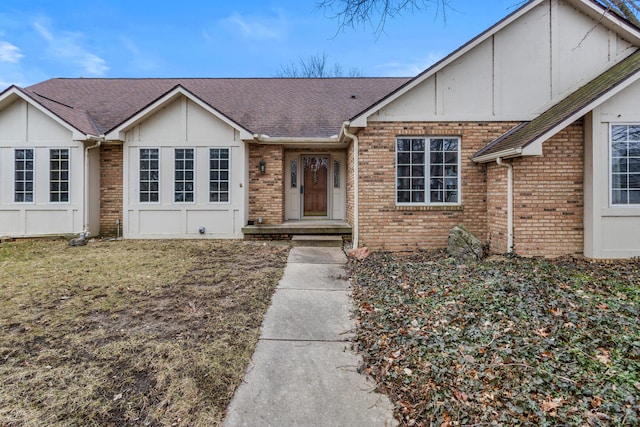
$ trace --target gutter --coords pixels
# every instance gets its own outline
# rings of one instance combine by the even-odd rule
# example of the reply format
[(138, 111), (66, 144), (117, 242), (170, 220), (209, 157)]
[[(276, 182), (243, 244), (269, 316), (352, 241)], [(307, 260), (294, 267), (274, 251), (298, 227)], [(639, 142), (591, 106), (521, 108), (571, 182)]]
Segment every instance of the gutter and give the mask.
[(89, 228), (89, 188), (88, 184), (89, 180), (89, 150), (100, 147), (105, 140), (105, 135), (97, 136), (87, 135), (85, 141), (94, 141), (96, 144), (85, 147), (84, 154), (85, 165), (84, 166), (84, 180), (83, 184), (84, 202), (84, 216), (83, 214), (84, 222), (83, 229), (82, 233), (85, 238), (90, 235)]
[(352, 240), (353, 238), (353, 248), (355, 249), (359, 247), (359, 140), (357, 135), (350, 133), (347, 129), (351, 123), (347, 121), (343, 123), (341, 134), (353, 141), (354, 157), (354, 205), (353, 212), (354, 216), (353, 233)]
[(507, 214), (508, 218), (507, 219), (508, 236), (507, 237), (507, 253), (513, 253), (514, 239), (514, 206), (513, 183), (513, 166), (511, 162), (507, 163), (504, 163), (502, 158), (498, 157), (496, 160), (497, 166), (507, 167), (507, 197), (508, 201)]
[[(486, 163), (494, 161), (498, 161), (500, 159), (511, 158), (520, 156), (524, 153), (522, 148), (509, 148), (511, 149), (503, 150), (498, 152), (485, 155), (481, 155), (476, 157), (473, 157), (472, 160), (477, 163)], [(501, 165), (501, 162), (497, 163)]]
[(307, 144), (339, 144), (339, 139), (338, 134), (330, 137), (271, 137), (267, 135), (261, 134), (253, 134), (254, 140), (262, 144), (292, 144), (296, 145)]

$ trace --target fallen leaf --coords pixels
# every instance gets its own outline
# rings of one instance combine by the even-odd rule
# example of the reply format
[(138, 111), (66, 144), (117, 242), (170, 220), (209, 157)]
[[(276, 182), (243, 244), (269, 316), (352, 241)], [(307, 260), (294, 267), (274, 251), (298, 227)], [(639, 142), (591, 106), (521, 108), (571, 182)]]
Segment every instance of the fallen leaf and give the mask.
[(595, 357), (598, 361), (605, 365), (607, 365), (611, 364), (610, 354), (607, 350), (602, 348), (598, 348), (597, 351), (600, 353), (595, 356)]
[(590, 403), (592, 408), (595, 409), (601, 406), (603, 400), (602, 399), (600, 396), (594, 396), (591, 400), (591, 402)]
[(543, 410), (551, 415), (555, 414), (557, 408), (561, 406), (563, 402), (562, 398), (556, 398), (541, 402), (541, 407)]
[(540, 336), (544, 338), (546, 338), (549, 336), (549, 332), (547, 332), (545, 328), (541, 328), (539, 329), (534, 331), (535, 334)]
[(404, 373), (409, 376), (410, 376), (414, 373), (413, 372), (412, 370), (408, 368), (404, 368)]

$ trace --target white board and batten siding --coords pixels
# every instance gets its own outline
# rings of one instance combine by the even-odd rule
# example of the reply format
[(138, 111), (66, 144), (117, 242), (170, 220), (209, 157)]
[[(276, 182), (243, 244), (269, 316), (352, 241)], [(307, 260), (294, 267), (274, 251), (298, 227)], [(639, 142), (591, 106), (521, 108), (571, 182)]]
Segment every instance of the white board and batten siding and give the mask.
[[(0, 236), (18, 237), (69, 234), (77, 234), (83, 230), (83, 216), (84, 146), (82, 142), (73, 140), (73, 132), (22, 99), (18, 99), (5, 108), (0, 115)], [(69, 202), (50, 202), (50, 153), (51, 149), (69, 149)], [(33, 194), (33, 202), (15, 202), (15, 149), (26, 149), (33, 150), (34, 163)]]
[(594, 109), (585, 122), (586, 132), (588, 136), (585, 147), (585, 256), (600, 259), (640, 257), (640, 206), (636, 205), (623, 206), (611, 204), (610, 137), (611, 125), (640, 125), (640, 81), (636, 81), (634, 84)]
[(561, 0), (550, 0), (541, 4), (498, 31), (476, 46), (425, 78), (422, 82), (367, 118), (369, 122), (402, 121), (517, 121), (530, 120), (550, 106), (632, 53), (636, 47)]
[[(246, 191), (246, 149), (236, 130), (196, 104), (182, 96), (126, 132), (124, 147), (124, 208), (123, 229), (125, 238), (242, 238), (241, 228), (245, 221)], [(229, 148), (230, 160), (229, 202), (209, 202), (209, 152), (211, 148)], [(178, 202), (174, 200), (175, 180), (175, 150), (182, 148), (194, 149), (195, 157), (195, 193), (193, 202)], [(145, 148), (158, 149), (160, 166), (159, 181), (159, 202), (140, 202), (140, 150)], [(204, 234), (199, 233), (204, 227)]]

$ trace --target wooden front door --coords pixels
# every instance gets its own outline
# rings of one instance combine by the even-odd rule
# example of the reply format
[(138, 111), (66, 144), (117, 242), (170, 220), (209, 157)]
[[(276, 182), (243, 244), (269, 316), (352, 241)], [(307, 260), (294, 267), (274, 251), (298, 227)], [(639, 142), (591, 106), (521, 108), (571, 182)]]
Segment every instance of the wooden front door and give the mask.
[(303, 200), (303, 215), (306, 217), (324, 217), (328, 216), (327, 196), (327, 185), (329, 162), (329, 156), (303, 156), (303, 177), (304, 181)]

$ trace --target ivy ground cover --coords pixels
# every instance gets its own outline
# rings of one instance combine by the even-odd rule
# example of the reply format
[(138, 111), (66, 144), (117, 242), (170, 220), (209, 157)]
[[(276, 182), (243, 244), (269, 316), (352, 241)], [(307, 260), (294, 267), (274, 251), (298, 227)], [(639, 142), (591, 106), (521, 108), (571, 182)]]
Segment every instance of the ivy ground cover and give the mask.
[(376, 254), (361, 262), (351, 261), (350, 266), (358, 326), (356, 346), (364, 358), (363, 370), (377, 381), (379, 391), (388, 394), (394, 403), (398, 420), (404, 425), (534, 425), (605, 426), (640, 425), (640, 264), (638, 260), (606, 264), (571, 258), (550, 260), (496, 257), (475, 263), (463, 263), (448, 257), (444, 251), (408, 255)]

